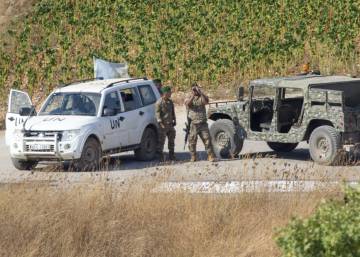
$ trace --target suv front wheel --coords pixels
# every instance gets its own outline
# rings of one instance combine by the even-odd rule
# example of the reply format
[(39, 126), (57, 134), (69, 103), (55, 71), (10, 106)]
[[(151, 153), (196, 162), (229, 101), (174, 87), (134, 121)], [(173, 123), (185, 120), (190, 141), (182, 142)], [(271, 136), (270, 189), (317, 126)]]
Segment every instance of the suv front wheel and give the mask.
[(21, 170), (33, 170), (37, 164), (39, 162), (35, 161), (21, 160), (22, 159), (11, 158), (13, 164), (16, 169)]
[(135, 156), (138, 160), (145, 161), (149, 161), (154, 159), (156, 154), (157, 142), (157, 135), (154, 129), (150, 128), (146, 128), (142, 136), (142, 137), (139, 148), (135, 150)]
[(312, 159), (316, 162), (323, 165), (333, 165), (336, 161), (339, 155), (341, 147), (341, 143), (340, 134), (333, 127), (329, 126), (320, 126), (314, 130), (311, 134), (309, 141), (310, 153)]
[(82, 151), (80, 159), (76, 160), (72, 163), (73, 169), (76, 171), (94, 171), (99, 169), (100, 167), (100, 161), (102, 154), (100, 143), (94, 138), (90, 137), (86, 141)]

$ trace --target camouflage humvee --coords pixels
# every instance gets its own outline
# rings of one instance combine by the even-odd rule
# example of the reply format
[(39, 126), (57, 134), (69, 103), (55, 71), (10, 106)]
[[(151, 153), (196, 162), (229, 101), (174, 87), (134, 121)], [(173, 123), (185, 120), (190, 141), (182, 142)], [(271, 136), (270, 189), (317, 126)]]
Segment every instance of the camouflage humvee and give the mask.
[(310, 155), (315, 162), (326, 165), (332, 165), (338, 158), (340, 150), (344, 148), (349, 149), (360, 142), (360, 79), (343, 76), (329, 76), (307, 75), (292, 77), (254, 80), (250, 82), (248, 99), (243, 99), (243, 87), (240, 91), (238, 101), (215, 102), (210, 104), (208, 114), (209, 119), (216, 121), (211, 125), (210, 130), (216, 154), (221, 158), (236, 156), (240, 153), (244, 139), (266, 141), (271, 149), (281, 152), (289, 152), (296, 148), (300, 141), (309, 141)]

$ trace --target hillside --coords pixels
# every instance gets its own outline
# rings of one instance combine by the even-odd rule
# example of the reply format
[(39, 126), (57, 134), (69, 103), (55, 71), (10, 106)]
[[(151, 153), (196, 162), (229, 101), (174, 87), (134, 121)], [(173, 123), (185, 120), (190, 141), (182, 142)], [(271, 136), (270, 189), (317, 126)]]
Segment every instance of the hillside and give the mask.
[(20, 18), (23, 14), (26, 14), (33, 4), (35, 0), (1, 0), (0, 3), (0, 32), (4, 30), (7, 27), (11, 20), (15, 20)]
[(160, 77), (174, 85), (179, 90), (185, 90), (193, 80), (201, 81), (208, 89), (231, 87), (240, 83), (240, 81), (262, 76), (279, 75), (294, 73), (304, 61), (310, 62), (313, 67), (320, 68), (323, 73), (358, 73), (360, 69), (359, 65), (360, 25), (360, 0), (308, 1), (297, 0), (273, 1), (259, 1), (246, 0), (242, 1), (168, 0), (161, 1), (99, 0), (76, 1), (70, 0), (37, 0), (35, 5), (26, 15), (7, 27), (7, 32), (0, 38), (0, 83), (2, 101), (10, 87), (26, 89), (33, 95), (45, 95), (60, 81), (92, 77), (92, 57), (95, 56), (116, 61), (127, 61), (130, 65), (130, 73), (134, 76)]

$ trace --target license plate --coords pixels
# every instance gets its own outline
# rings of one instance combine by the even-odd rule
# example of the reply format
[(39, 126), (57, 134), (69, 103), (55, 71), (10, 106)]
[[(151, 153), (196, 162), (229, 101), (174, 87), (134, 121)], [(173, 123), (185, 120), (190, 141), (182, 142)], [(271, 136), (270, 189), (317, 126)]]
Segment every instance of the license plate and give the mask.
[(51, 146), (46, 144), (31, 144), (33, 145), (29, 145), (29, 150), (37, 151), (41, 151), (50, 150), (51, 148)]

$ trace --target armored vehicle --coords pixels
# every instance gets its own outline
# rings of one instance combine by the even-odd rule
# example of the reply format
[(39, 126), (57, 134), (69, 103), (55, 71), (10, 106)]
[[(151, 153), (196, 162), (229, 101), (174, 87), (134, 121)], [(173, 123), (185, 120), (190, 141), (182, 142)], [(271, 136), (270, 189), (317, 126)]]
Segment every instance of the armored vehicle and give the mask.
[(152, 80), (145, 79), (127, 78), (121, 79), (96, 80), (76, 82), (57, 88), (50, 94), (40, 109), (39, 113), (36, 114), (28, 94), (17, 90), (11, 90), (9, 97), (8, 113), (6, 119), (6, 140), (14, 166), (20, 170), (31, 170), (40, 162), (57, 161), (71, 163), (75, 170), (92, 170), (98, 168), (101, 157), (116, 153), (133, 150), (138, 160), (150, 160), (154, 158), (156, 150), (158, 125), (155, 114), (155, 104), (160, 95)]
[(240, 153), (245, 139), (261, 141), (266, 141), (270, 148), (278, 152), (288, 152), (294, 150), (300, 142), (305, 141), (309, 143), (310, 156), (317, 163), (325, 165), (335, 164), (339, 158), (341, 152), (352, 150), (360, 143), (360, 79), (343, 76), (330, 76), (308, 75), (282, 78), (259, 79), (249, 83), (249, 95), (247, 99), (244, 98), (244, 89), (240, 87), (237, 101), (214, 102), (209, 105), (208, 118), (214, 121), (210, 128), (210, 132), (212, 137), (215, 151), (219, 158), (235, 157)]

